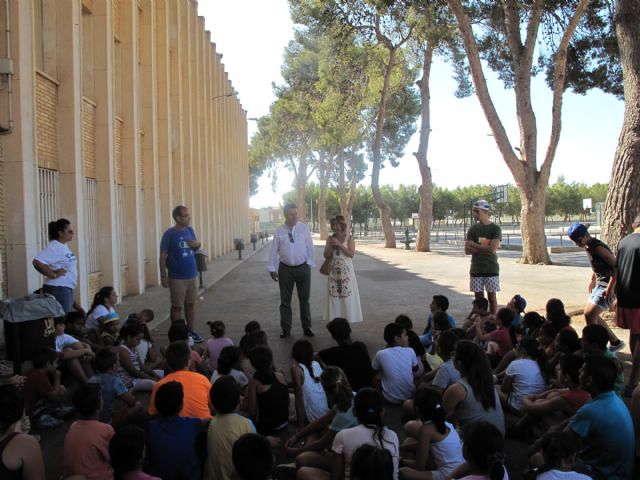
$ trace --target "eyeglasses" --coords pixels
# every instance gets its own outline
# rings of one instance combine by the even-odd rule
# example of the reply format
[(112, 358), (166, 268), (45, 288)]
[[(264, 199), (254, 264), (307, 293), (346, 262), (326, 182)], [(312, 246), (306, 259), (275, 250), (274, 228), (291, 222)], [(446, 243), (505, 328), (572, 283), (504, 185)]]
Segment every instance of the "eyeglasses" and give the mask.
[(288, 232), (288, 236), (289, 236), (290, 243), (295, 243), (294, 240), (294, 236), (293, 238), (292, 232)]

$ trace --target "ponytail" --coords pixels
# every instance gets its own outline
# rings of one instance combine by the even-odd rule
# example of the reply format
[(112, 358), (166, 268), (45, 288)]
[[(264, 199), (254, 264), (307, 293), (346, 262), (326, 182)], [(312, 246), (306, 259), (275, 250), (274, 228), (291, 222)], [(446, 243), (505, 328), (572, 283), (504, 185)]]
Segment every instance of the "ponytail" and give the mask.
[[(383, 398), (380, 392), (370, 387), (364, 387), (357, 392), (354, 401), (354, 409), (357, 417), (360, 424), (373, 431), (372, 440), (382, 448), (385, 448), (385, 443), (391, 443), (384, 440), (384, 425), (382, 421), (382, 417), (384, 402)], [(392, 455), (397, 455), (398, 452), (392, 452)]]
[(315, 383), (319, 383), (321, 378), (316, 376), (313, 370), (313, 346), (307, 339), (302, 339), (295, 342), (292, 348), (292, 356), (300, 365), (304, 366)]
[(532, 337), (524, 337), (520, 344), (519, 349), (532, 359), (537, 362), (541, 373), (546, 382), (547, 378), (548, 380), (549, 368), (545, 352), (540, 346), (539, 342)]
[(212, 322), (210, 321), (207, 322), (207, 325), (209, 325), (211, 334), (214, 338), (220, 338), (224, 336), (225, 334), (226, 328), (225, 324), (221, 321), (217, 320)]
[(338, 410), (344, 412), (348, 411), (351, 407), (353, 403), (353, 393), (347, 378), (342, 369), (335, 366), (327, 366), (323, 371), (320, 377), (322, 385), (330, 405), (335, 405)]
[(445, 422), (446, 417), (446, 413), (442, 405), (442, 400), (440, 395), (434, 391), (429, 389), (419, 389), (416, 393), (414, 403), (417, 412), (422, 421), (426, 422), (427, 421), (432, 422), (440, 434), (445, 434), (447, 430)]
[(505, 456), (503, 452), (496, 452), (491, 454), (487, 458), (487, 463), (489, 467), (488, 475), (491, 480), (502, 480), (504, 477), (505, 468), (504, 466), (505, 460)]

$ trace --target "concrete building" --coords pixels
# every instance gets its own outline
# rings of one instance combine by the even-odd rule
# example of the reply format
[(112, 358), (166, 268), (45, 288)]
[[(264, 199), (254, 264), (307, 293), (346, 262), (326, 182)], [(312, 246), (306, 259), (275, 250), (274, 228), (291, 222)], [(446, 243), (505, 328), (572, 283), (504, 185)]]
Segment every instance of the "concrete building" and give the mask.
[(159, 284), (158, 251), (162, 232), (173, 224), (170, 211), (179, 203), (190, 207), (196, 233), (212, 259), (233, 249), (233, 238), (248, 240), (250, 227), (246, 113), (240, 104), (214, 44), (194, 0), (4, 0), (0, 9), (0, 24), (8, 33), (0, 36), (0, 218), (1, 296), (21, 296), (38, 288), (43, 280), (30, 263), (47, 241), (47, 223), (61, 217), (69, 218), (76, 233), (70, 247), (78, 258), (79, 276), (76, 298), (86, 309), (98, 287), (112, 284), (122, 296), (142, 294), (146, 287)]

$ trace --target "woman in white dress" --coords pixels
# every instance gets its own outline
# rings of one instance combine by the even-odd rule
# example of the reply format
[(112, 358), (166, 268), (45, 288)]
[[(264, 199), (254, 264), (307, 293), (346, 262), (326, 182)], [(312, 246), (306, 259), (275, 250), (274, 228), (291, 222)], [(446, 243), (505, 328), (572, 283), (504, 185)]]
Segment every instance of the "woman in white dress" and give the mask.
[(352, 260), (355, 254), (355, 243), (353, 237), (348, 234), (345, 220), (343, 216), (339, 215), (331, 219), (331, 227), (334, 233), (327, 240), (324, 252), (324, 259), (331, 259), (331, 267), (328, 277), (328, 292), (324, 315), (325, 322), (339, 317), (345, 318), (351, 323), (362, 322), (361, 308), (356, 276)]

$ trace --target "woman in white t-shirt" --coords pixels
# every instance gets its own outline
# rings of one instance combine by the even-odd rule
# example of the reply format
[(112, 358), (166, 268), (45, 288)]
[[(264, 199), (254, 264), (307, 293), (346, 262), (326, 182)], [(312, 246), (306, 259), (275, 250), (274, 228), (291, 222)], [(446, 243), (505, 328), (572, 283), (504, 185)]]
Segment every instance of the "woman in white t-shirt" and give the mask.
[(95, 295), (90, 309), (89, 310), (87, 315), (86, 328), (98, 329), (100, 323), (100, 319), (110, 314), (116, 313), (113, 306), (117, 304), (118, 296), (115, 290), (112, 286), (104, 286)]
[(545, 379), (546, 371), (546, 356), (544, 351), (533, 337), (524, 337), (518, 346), (517, 355), (517, 359), (510, 363), (505, 372), (505, 376), (498, 392), (503, 406), (516, 413), (521, 414), (522, 402), (525, 397), (540, 394), (546, 387)]
[(48, 224), (49, 243), (36, 257), (32, 263), (35, 269), (45, 277), (43, 288), (43, 292), (54, 296), (67, 314), (71, 310), (84, 311), (74, 302), (73, 293), (77, 283), (77, 258), (66, 244), (73, 239), (73, 233), (69, 220), (62, 218)]

